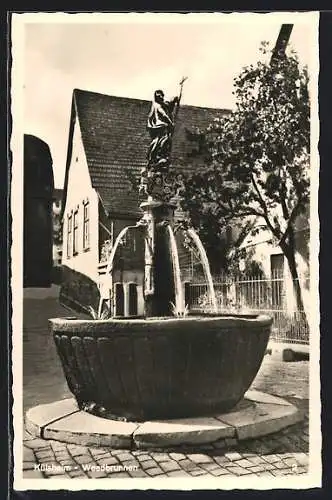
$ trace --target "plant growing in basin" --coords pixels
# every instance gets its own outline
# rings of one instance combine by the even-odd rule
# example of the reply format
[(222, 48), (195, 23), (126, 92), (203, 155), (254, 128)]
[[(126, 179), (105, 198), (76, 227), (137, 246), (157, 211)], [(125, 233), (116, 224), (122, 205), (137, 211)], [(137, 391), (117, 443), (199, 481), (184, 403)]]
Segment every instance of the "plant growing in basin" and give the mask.
[(185, 306), (185, 307), (177, 305), (172, 302), (171, 301), (172, 312), (174, 317), (187, 317), (189, 313), (189, 308), (188, 304), (186, 305)]

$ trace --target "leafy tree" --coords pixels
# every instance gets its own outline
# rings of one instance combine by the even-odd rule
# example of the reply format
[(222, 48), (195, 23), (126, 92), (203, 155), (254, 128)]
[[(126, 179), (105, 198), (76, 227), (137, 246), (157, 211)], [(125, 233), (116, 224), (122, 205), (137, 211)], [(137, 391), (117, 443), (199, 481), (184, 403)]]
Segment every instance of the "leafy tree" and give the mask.
[[(295, 224), (298, 216), (304, 213), (309, 203), (309, 181), (308, 174), (310, 139), (310, 113), (307, 68), (300, 66), (296, 52), (275, 59), (273, 63), (264, 60), (244, 68), (234, 82), (234, 92), (236, 99), (236, 106), (233, 112), (215, 121), (206, 129), (188, 132), (193, 145), (192, 155), (203, 159), (196, 173), (185, 180), (183, 207), (188, 210), (192, 223), (198, 230), (204, 242), (208, 242), (212, 235), (206, 236), (207, 220), (213, 220), (213, 236), (220, 236), (227, 227), (240, 227), (253, 234), (266, 229), (270, 232), (272, 242), (279, 245), (288, 262), (293, 281), (298, 308), (304, 309), (295, 256)], [(265, 60), (269, 52), (268, 43), (263, 43), (261, 49)]]

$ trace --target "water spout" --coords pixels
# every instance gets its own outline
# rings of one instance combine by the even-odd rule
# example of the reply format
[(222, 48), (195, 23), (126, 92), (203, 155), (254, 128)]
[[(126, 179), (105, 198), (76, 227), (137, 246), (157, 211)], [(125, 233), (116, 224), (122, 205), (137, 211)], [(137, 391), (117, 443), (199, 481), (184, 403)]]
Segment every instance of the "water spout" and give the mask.
[(170, 225), (168, 225), (167, 228), (169, 235), (170, 249), (171, 253), (173, 273), (175, 289), (175, 305), (176, 311), (183, 314), (185, 310), (185, 300), (181, 280), (180, 267), (178, 251), (175, 236), (173, 231)]
[[(118, 247), (121, 241), (124, 237), (129, 229), (133, 229), (138, 227), (140, 226), (136, 225), (134, 226), (128, 226), (122, 229), (116, 239), (109, 255), (106, 270), (106, 276), (110, 274), (112, 272), (115, 255)], [(104, 298), (100, 297), (98, 309), (98, 317), (102, 316), (101, 315), (103, 303), (103, 299)]]
[(115, 241), (114, 245), (112, 247), (108, 260), (106, 271), (106, 275), (107, 275), (111, 272), (113, 268), (113, 264), (115, 256), (116, 251), (121, 241), (126, 234), (127, 232), (132, 226), (127, 226), (121, 230)]
[(198, 250), (200, 255), (204, 273), (207, 282), (208, 288), (209, 298), (213, 308), (213, 310), (216, 314), (218, 311), (218, 307), (214, 287), (209, 263), (205, 249), (199, 236), (192, 228), (187, 230), (187, 234), (191, 237), (195, 244)]

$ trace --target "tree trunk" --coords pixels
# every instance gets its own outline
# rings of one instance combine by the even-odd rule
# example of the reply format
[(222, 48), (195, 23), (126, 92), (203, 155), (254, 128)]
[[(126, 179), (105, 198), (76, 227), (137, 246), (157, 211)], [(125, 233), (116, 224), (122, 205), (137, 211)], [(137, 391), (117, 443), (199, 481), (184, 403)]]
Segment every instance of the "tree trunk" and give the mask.
[(292, 279), (293, 283), (293, 289), (295, 294), (297, 309), (298, 311), (302, 311), (305, 313), (303, 301), (302, 291), (300, 283), (295, 257), (294, 232), (290, 231), (289, 237), (287, 243), (282, 244), (281, 248), (287, 260)]

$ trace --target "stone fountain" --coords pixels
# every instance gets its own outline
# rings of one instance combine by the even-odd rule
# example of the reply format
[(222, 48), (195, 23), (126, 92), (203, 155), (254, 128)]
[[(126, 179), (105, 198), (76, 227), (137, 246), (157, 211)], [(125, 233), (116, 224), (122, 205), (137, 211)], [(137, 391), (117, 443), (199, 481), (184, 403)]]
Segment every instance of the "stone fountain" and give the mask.
[[(171, 149), (173, 132), (181, 95), (170, 102), (165, 102), (163, 91), (156, 91), (148, 119), (148, 128), (151, 138), (147, 159), (147, 167), (141, 171), (140, 192), (143, 199), (141, 206), (143, 216), (134, 229), (145, 232), (145, 268), (144, 284), (145, 316), (141, 318), (111, 318), (104, 320), (51, 319), (54, 338), (69, 388), (74, 395), (80, 409), (107, 418), (141, 421), (161, 418), (168, 419), (212, 415), (230, 410), (241, 400), (258, 372), (267, 346), (272, 321), (269, 317), (257, 315), (218, 315), (216, 301), (207, 257), (202, 243), (193, 229), (187, 229), (187, 235), (197, 246), (205, 272), (211, 303), (211, 312), (197, 316), (188, 315), (185, 307), (176, 242), (174, 235), (174, 215), (175, 205), (172, 201), (170, 185), (171, 171)], [(112, 272), (113, 260), (119, 243), (129, 228), (125, 228), (119, 235), (109, 257), (107, 272)]]
[[(304, 418), (294, 405), (280, 398), (249, 389), (261, 365), (269, 339), (272, 319), (263, 315), (219, 315), (207, 256), (201, 241), (193, 228), (182, 226), (186, 238), (196, 245), (204, 270), (210, 298), (210, 306), (206, 312), (199, 315), (188, 314), (184, 298), (175, 232), (177, 228), (174, 217), (175, 205), (171, 194), (175, 184), (170, 166), (172, 136), (180, 99), (165, 103), (162, 91), (157, 91), (148, 119), (148, 127), (151, 137), (147, 166), (141, 173), (142, 219), (134, 226), (123, 228), (111, 249), (106, 272), (111, 274), (118, 245), (128, 230), (143, 231), (145, 244), (144, 285), (145, 317), (118, 318), (114, 316), (104, 320), (83, 320), (72, 318), (51, 319), (50, 324), (68, 386), (74, 397), (30, 408), (25, 415), (25, 424), (28, 432), (43, 439), (51, 439), (69, 443), (118, 448), (168, 448), (209, 443), (218, 448), (229, 446), (229, 438), (235, 447), (239, 441), (272, 433), (297, 422)], [(99, 314), (102, 310), (103, 298), (101, 293)]]

